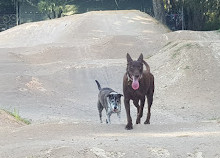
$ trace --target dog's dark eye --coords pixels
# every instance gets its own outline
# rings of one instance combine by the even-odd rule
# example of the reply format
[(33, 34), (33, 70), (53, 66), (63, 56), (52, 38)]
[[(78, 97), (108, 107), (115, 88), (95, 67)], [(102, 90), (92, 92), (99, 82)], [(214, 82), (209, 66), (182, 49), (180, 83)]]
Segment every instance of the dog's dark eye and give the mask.
[(113, 96), (111, 95), (109, 95), (109, 99), (113, 99)]

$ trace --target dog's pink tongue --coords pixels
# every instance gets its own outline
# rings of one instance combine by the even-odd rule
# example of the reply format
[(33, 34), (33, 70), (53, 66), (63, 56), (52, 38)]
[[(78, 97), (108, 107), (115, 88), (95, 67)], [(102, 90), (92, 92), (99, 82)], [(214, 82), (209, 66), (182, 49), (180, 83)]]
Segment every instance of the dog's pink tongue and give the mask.
[(137, 78), (136, 80), (133, 76), (132, 88), (135, 90), (137, 90), (139, 87), (139, 83)]

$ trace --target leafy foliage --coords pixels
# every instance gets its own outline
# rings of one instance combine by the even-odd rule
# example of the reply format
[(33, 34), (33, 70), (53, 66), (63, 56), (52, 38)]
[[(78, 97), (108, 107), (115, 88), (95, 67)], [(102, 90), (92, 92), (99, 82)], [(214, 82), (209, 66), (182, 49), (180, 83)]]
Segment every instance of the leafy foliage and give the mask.
[(62, 0), (40, 0), (37, 5), (39, 10), (42, 12), (45, 12), (50, 19), (57, 18), (61, 17), (61, 16), (64, 11), (67, 12), (72, 12), (73, 15), (77, 10), (75, 6), (73, 5), (66, 5), (72, 1)]
[(0, 0), (0, 14), (11, 14), (15, 13), (14, 1), (10, 0)]
[(175, 13), (180, 11), (183, 6), (184, 16), (184, 18), (186, 29), (191, 30), (215, 30), (220, 28), (220, 1), (218, 0), (192, 0), (164, 0), (166, 12), (169, 13)]
[[(15, 13), (15, 7), (14, 5), (16, 1), (22, 2), (26, 1), (31, 5), (36, 7), (42, 12), (46, 13), (49, 19), (58, 18), (62, 16), (75, 14), (76, 13), (83, 13), (88, 11), (97, 10), (115, 10), (119, 9), (122, 10), (135, 9), (140, 10), (146, 12), (151, 15), (154, 15), (160, 21), (164, 23), (164, 14), (173, 14), (180, 13), (183, 7), (185, 29), (192, 30), (216, 30), (220, 29), (220, 0), (0, 0), (0, 14), (4, 13), (8, 14)], [(154, 12), (153, 14), (152, 8), (154, 8)]]

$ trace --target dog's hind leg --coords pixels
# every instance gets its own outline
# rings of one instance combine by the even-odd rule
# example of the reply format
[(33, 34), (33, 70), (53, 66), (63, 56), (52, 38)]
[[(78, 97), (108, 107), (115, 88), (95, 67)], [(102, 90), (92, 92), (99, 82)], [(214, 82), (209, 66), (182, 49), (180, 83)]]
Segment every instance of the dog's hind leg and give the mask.
[(102, 122), (102, 113), (103, 107), (99, 101), (98, 101), (97, 105), (99, 113), (100, 121), (101, 124)]
[(144, 124), (150, 124), (151, 110), (151, 106), (153, 102), (153, 93), (151, 93), (147, 95), (148, 107), (148, 111), (146, 121), (145, 120)]
[(153, 102), (154, 88), (155, 88), (154, 83), (154, 77), (151, 73), (150, 78), (151, 78), (150, 83), (150, 87), (147, 93), (148, 107), (148, 111), (146, 121), (145, 120), (144, 124), (150, 124), (151, 110), (151, 106)]

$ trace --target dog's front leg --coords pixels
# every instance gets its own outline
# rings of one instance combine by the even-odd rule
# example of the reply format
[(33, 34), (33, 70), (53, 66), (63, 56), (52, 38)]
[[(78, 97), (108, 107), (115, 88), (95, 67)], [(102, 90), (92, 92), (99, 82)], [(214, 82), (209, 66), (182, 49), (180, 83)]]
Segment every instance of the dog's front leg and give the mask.
[(140, 124), (140, 119), (139, 115), (140, 111), (140, 107), (138, 103), (140, 101), (137, 99), (132, 101), (134, 102), (133, 103), (137, 109), (137, 115), (136, 124)]
[(119, 121), (120, 123), (121, 121), (121, 113), (119, 111), (117, 114)]
[(140, 107), (138, 103), (139, 100), (133, 100), (133, 103), (137, 109), (137, 116), (139, 113)]
[(112, 113), (110, 112), (108, 112), (107, 115), (106, 123), (109, 124), (111, 124), (110, 118)]
[(144, 97), (140, 99), (140, 103), (139, 112), (137, 117), (136, 124), (140, 124), (140, 119), (142, 118), (143, 114), (143, 110), (145, 102), (145, 97)]
[(129, 104), (130, 100), (131, 99), (124, 99), (124, 103), (126, 111), (127, 119), (127, 124), (125, 128), (128, 130), (129, 130), (133, 129), (132, 120), (132, 119), (130, 115), (130, 102)]

